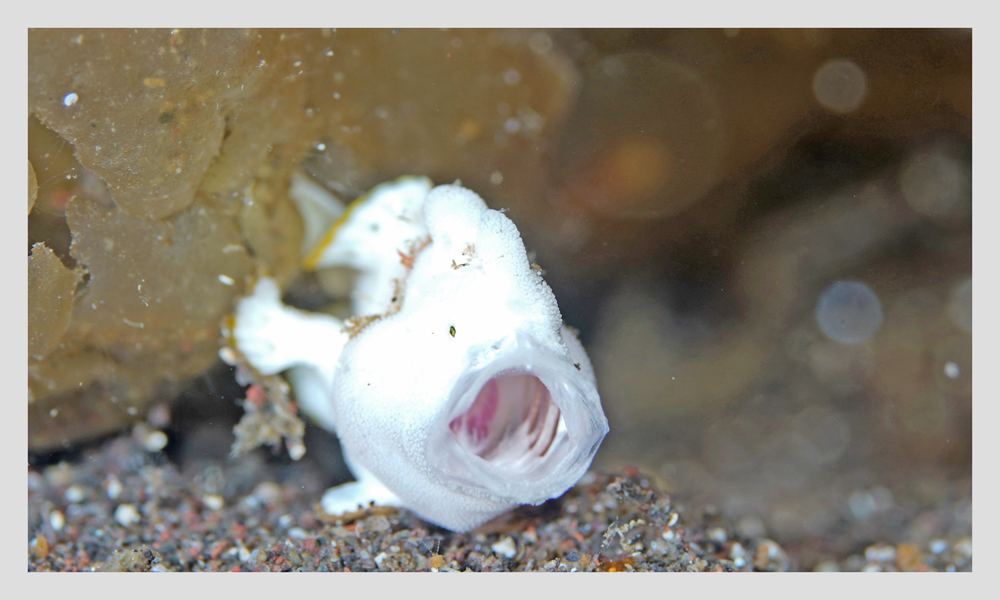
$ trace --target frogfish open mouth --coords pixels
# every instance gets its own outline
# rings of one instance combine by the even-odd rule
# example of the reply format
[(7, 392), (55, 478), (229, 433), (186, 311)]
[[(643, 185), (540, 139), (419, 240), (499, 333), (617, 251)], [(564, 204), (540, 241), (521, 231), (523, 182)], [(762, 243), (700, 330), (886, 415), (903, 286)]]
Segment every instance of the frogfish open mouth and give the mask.
[[(310, 270), (343, 264), (359, 271), (352, 293), (353, 318), (344, 323), (329, 315), (298, 310), (282, 303), (276, 282), (263, 276), (238, 304), (231, 336), (237, 348), (262, 375), (284, 371), (304, 412), (339, 436), (346, 461), (357, 480), (328, 490), (321, 503), (333, 515), (373, 502), (408, 508), (427, 520), (453, 530), (466, 531), (520, 504), (538, 504), (562, 494), (584, 475), (608, 429), (589, 359), (573, 331), (564, 325), (554, 297), (538, 270), (530, 265), (517, 229), (507, 216), (488, 208), (476, 194), (456, 184), (433, 187), (427, 178), (408, 177), (380, 185), (345, 209), (329, 229), (314, 236), (318, 240), (303, 262)], [(315, 214), (326, 193), (301, 179), (292, 192), (303, 214)]]

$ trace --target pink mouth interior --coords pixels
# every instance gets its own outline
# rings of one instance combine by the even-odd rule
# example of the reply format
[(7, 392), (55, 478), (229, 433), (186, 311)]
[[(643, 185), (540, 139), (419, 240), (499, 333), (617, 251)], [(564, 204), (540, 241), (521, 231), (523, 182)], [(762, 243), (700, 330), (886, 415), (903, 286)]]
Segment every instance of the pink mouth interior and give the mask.
[(449, 425), (462, 445), (475, 454), (494, 465), (512, 468), (531, 465), (529, 461), (543, 457), (554, 441), (560, 417), (559, 409), (552, 400), (550, 392), (538, 378), (529, 374), (501, 374), (490, 379), (479, 392), (472, 406), (463, 414), (451, 421)]

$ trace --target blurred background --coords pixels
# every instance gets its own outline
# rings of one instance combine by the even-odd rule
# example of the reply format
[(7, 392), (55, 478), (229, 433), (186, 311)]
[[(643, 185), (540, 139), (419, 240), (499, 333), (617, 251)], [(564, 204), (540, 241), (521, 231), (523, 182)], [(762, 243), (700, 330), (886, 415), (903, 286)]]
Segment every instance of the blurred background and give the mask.
[[(139, 30), (32, 30), (29, 34), (29, 459), (37, 468), (85, 453), (88, 445), (128, 428), (184, 467), (226, 461), (245, 390), (217, 357), (221, 324), (252, 274), (264, 268), (287, 286), (288, 300), (314, 309), (338, 298), (337, 277), (300, 273), (301, 221), (287, 194), (291, 174), (300, 169), (346, 201), (399, 174), (426, 174), (439, 184), (459, 179), (495, 208), (506, 208), (592, 358), (611, 430), (594, 464), (607, 470), (637, 467), (682, 501), (732, 521), (746, 537), (767, 535), (790, 547), (848, 549), (881, 535), (924, 543), (932, 530), (971, 527), (972, 229), (971, 225), (972, 33), (968, 30), (615, 30)], [(305, 431), (306, 457), (294, 464), (284, 451), (259, 450), (252, 458), (323, 487), (346, 479), (335, 438), (309, 425)]]

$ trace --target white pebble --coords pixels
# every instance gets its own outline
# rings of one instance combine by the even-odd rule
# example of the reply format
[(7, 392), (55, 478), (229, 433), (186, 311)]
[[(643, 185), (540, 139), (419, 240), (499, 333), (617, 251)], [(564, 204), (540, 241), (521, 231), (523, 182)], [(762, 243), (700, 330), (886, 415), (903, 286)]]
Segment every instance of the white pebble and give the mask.
[(118, 505), (114, 517), (117, 522), (123, 526), (129, 526), (138, 523), (141, 517), (136, 507), (133, 504), (126, 503)]
[(734, 542), (730, 550), (730, 558), (734, 559), (741, 558), (746, 556), (746, 552), (743, 546), (739, 542)]
[(281, 485), (271, 481), (265, 481), (258, 484), (250, 496), (258, 501), (268, 505), (274, 505), (281, 501), (282, 493)]
[(65, 518), (62, 512), (58, 510), (53, 510), (49, 516), (49, 522), (52, 528), (56, 531), (61, 531), (65, 524)]
[(492, 544), (491, 548), (496, 554), (501, 555), (509, 559), (514, 557), (517, 551), (515, 542), (510, 536), (506, 536), (498, 542)]
[(82, 502), (85, 498), (85, 494), (83, 488), (78, 485), (71, 486), (65, 491), (64, 496), (67, 501), (71, 503), (77, 503)]
[(217, 511), (223, 508), (224, 504), (224, 500), (222, 496), (215, 494), (207, 494), (203, 496), (202, 500), (206, 507), (208, 507), (210, 510)]
[(537, 543), (538, 540), (536, 530), (531, 530), (523, 532), (522, 537), (522, 543), (527, 544), (532, 544)]
[(107, 479), (107, 495), (109, 499), (116, 500), (124, 489), (124, 487), (120, 480), (114, 475), (110, 475)]
[(73, 106), (78, 100), (78, 96), (75, 92), (71, 92), (64, 97), (63, 102), (64, 106), (69, 107)]
[(287, 447), (290, 458), (294, 461), (298, 461), (305, 455), (306, 451), (305, 446), (301, 443), (296, 443), (291, 445)]
[(875, 544), (865, 549), (865, 558), (870, 563), (895, 563), (897, 555), (896, 547), (885, 544)]
[(157, 430), (152, 430), (143, 438), (143, 444), (146, 450), (150, 452), (156, 452), (161, 450), (168, 444), (168, 437), (164, 432)]
[(954, 552), (958, 557), (967, 559), (973, 556), (972, 539), (969, 537), (965, 537), (956, 542), (953, 548)]

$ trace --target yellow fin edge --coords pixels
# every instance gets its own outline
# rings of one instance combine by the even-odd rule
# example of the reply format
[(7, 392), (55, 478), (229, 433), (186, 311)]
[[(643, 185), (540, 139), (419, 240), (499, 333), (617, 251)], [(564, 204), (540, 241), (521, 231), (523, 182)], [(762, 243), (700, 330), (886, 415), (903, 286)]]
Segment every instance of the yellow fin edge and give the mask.
[(405, 175), (377, 185), (367, 192), (350, 203), (340, 217), (336, 220), (313, 250), (302, 260), (302, 268), (307, 271), (314, 271), (327, 248), (332, 244), (338, 231), (348, 220), (356, 208), (367, 202), (370, 197), (383, 188), (391, 186), (410, 180), (425, 180), (434, 185), (426, 176)]

